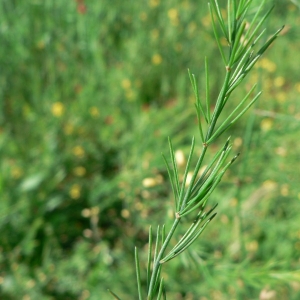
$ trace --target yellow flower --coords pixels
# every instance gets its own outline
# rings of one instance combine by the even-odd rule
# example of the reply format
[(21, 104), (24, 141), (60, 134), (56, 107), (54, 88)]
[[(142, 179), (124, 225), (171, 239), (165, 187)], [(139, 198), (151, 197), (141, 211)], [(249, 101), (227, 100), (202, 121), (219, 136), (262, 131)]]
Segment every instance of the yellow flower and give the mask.
[(175, 155), (175, 159), (178, 166), (181, 167), (185, 165), (186, 160), (184, 154), (182, 150), (176, 150)]
[(281, 187), (280, 191), (281, 195), (285, 197), (289, 195), (289, 185), (287, 184), (283, 184)]
[(276, 93), (276, 98), (278, 101), (278, 102), (282, 103), (286, 102), (287, 96), (285, 92), (278, 92), (280, 93)]
[(21, 170), (19, 167), (15, 167), (11, 170), (11, 174), (14, 179), (16, 179), (20, 178), (23, 174), (22, 168)]
[(265, 189), (269, 190), (273, 190), (277, 187), (277, 183), (275, 181), (269, 180), (265, 180), (267, 181), (264, 181), (262, 185), (264, 188)]
[(143, 186), (147, 188), (156, 186), (157, 184), (157, 180), (156, 182), (155, 178), (144, 178), (142, 184)]
[(177, 26), (179, 22), (178, 16), (178, 12), (177, 9), (171, 8), (173, 9), (168, 10), (168, 16), (172, 24), (172, 25)]
[(276, 64), (268, 59), (266, 58), (262, 58), (261, 61), (259, 61), (257, 65), (271, 73), (274, 72), (275, 72), (276, 68)]
[(59, 117), (63, 115), (64, 111), (64, 105), (60, 102), (57, 102), (53, 103), (51, 110), (53, 115), (57, 117)]
[(89, 111), (92, 117), (93, 116), (94, 117), (98, 117), (99, 115), (99, 111), (97, 107), (94, 106), (90, 108)]
[(174, 20), (178, 18), (178, 11), (176, 9), (172, 8), (173, 9), (168, 10), (168, 15), (170, 19), (170, 20)]
[(259, 245), (257, 241), (256, 240), (252, 240), (254, 241), (251, 241), (247, 243), (246, 244), (246, 248), (249, 252), (253, 252), (257, 251)]
[(211, 23), (211, 18), (210, 14), (208, 14), (202, 18), (201, 21), (202, 25), (204, 25), (204, 27), (210, 27)]
[(76, 199), (80, 198), (81, 192), (81, 187), (77, 184), (73, 184), (71, 187), (70, 192), (69, 190), (69, 194), (71, 198), (76, 200)]
[(83, 158), (85, 154), (85, 153), (84, 149), (80, 146), (75, 146), (73, 149), (73, 153), (76, 157)]
[(273, 125), (273, 120), (269, 118), (266, 118), (262, 120), (260, 124), (260, 126), (262, 130), (262, 131), (266, 132), (272, 129)]
[(275, 153), (279, 155), (280, 156), (285, 157), (287, 154), (287, 149), (283, 147), (278, 147), (275, 149)]
[(86, 208), (82, 210), (81, 215), (86, 218), (89, 218), (91, 215), (91, 209), (87, 208)]
[(149, 3), (150, 8), (151, 7), (155, 7), (159, 5), (160, 1), (161, 0), (150, 0)]
[(86, 173), (86, 169), (84, 167), (80, 166), (75, 168), (74, 169), (73, 171), (76, 176), (81, 177), (85, 175)]
[(277, 77), (276, 77), (274, 81), (275, 88), (276, 87), (282, 87), (285, 83), (285, 79), (281, 76)]
[(161, 64), (162, 60), (162, 59), (161, 55), (157, 54), (154, 54), (152, 57), (152, 62), (154, 65), (158, 65)]
[(299, 82), (295, 84), (295, 87), (298, 93), (299, 92), (300, 94), (300, 82)]
[(126, 219), (130, 217), (130, 211), (127, 209), (122, 209), (121, 213), (122, 217)]
[(121, 83), (122, 87), (125, 89), (129, 89), (131, 86), (131, 81), (128, 79), (123, 79)]

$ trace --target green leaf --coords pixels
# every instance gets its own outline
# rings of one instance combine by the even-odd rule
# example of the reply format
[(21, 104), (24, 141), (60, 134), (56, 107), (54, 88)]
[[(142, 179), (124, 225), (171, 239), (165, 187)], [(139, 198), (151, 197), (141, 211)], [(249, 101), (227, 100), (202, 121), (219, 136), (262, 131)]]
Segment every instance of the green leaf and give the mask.
[[(210, 109), (210, 96), (209, 81), (209, 77), (208, 64), (207, 57), (205, 57), (205, 70), (206, 86), (206, 105), (207, 113), (206, 111), (208, 122), (209, 123), (211, 122)], [(201, 141), (204, 142), (204, 141), (205, 140)]]
[(142, 300), (143, 299), (142, 296), (141, 282), (140, 269), (140, 265), (138, 253), (136, 246), (135, 248), (135, 260), (136, 270), (137, 280), (138, 292), (139, 300)]
[(109, 289), (107, 291), (113, 296), (114, 296), (115, 299), (120, 300), (122, 299), (120, 298), (113, 292)]
[(221, 46), (220, 39), (219, 34), (218, 34), (215, 23), (214, 18), (214, 16), (210, 3), (208, 3), (209, 8), (211, 16), (212, 24), (215, 37), (219, 50), (225, 66), (227, 66), (227, 60), (226, 60), (222, 45)]
[(152, 253), (153, 238), (152, 235), (152, 227), (150, 224), (149, 229), (149, 236), (148, 247), (148, 251), (147, 268), (147, 288), (149, 288), (151, 273), (151, 269)]

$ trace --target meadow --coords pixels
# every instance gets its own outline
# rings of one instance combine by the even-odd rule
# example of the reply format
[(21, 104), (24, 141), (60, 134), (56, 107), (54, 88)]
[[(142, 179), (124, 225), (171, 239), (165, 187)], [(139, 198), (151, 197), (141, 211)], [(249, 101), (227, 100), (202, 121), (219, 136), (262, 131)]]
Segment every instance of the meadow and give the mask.
[[(200, 97), (205, 95), (205, 70), (204, 57), (207, 56), (210, 69), (211, 99), (215, 97), (224, 74), (206, 1), (186, 0), (103, 0), (99, 1), (71, 0), (2, 0), (0, 6), (0, 162), (0, 299), (18, 300), (114, 299), (106, 290), (111, 289), (123, 299), (138, 299), (134, 261), (134, 246), (139, 247), (141, 261), (145, 261), (149, 225), (158, 226), (169, 216), (166, 227), (170, 226), (173, 215), (172, 191), (161, 153), (168, 153), (168, 136), (172, 137), (178, 165), (186, 161), (192, 137), (198, 135), (193, 92), (187, 69), (198, 76)], [(300, 170), (299, 166), (300, 150), (300, 63), (300, 2), (284, 0), (267, 0), (266, 7), (276, 5), (266, 23), (267, 36), (285, 24), (284, 28), (275, 42), (260, 59), (225, 110), (231, 111), (254, 82), (264, 94), (229, 132), (233, 143), (233, 151), (242, 153), (228, 171), (211, 197), (212, 203), (218, 202), (217, 215), (194, 245), (172, 262), (163, 271), (169, 299), (232, 300), (246, 299), (275, 300), (300, 300)], [(225, 136), (211, 147), (216, 150), (227, 141)], [(197, 139), (194, 152), (200, 152), (201, 142)], [(261, 1), (253, 0), (255, 8)]]

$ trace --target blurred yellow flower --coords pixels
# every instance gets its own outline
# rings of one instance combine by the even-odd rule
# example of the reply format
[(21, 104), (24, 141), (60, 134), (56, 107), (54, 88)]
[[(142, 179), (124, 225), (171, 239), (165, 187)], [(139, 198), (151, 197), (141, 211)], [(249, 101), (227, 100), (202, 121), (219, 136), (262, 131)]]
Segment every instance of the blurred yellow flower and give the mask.
[(233, 141), (233, 143), (234, 147), (238, 148), (242, 146), (243, 142), (243, 139), (240, 137), (236, 137)]
[(91, 215), (91, 210), (92, 209), (86, 208), (81, 211), (81, 215), (86, 218), (89, 218)]
[(176, 150), (175, 153), (175, 160), (178, 166), (181, 167), (185, 165), (186, 160), (184, 154), (182, 150)]
[(283, 184), (281, 187), (280, 191), (281, 195), (286, 197), (287, 196), (289, 195), (289, 185), (287, 184)]
[(97, 107), (94, 106), (89, 109), (90, 115), (94, 117), (98, 117), (99, 115), (99, 111)]
[(85, 154), (85, 153), (84, 149), (80, 146), (75, 146), (73, 149), (73, 153), (76, 157), (83, 158)]
[(178, 12), (177, 9), (171, 8), (173, 9), (169, 9), (168, 12), (168, 16), (172, 24), (172, 25), (177, 26), (179, 22), (178, 16)]
[(155, 7), (159, 5), (160, 1), (161, 0), (150, 0), (149, 3), (150, 8), (151, 7)]
[(238, 205), (238, 199), (237, 198), (233, 198), (231, 199), (229, 205), (230, 203), (230, 206), (234, 207)]
[(84, 167), (80, 166), (75, 168), (74, 168), (73, 172), (76, 176), (81, 177), (85, 175), (86, 173), (86, 169)]
[(262, 58), (261, 60), (257, 62), (257, 66), (258, 66), (266, 70), (271, 73), (276, 71), (276, 67), (277, 68), (275, 63), (270, 60), (266, 58)]
[(277, 77), (274, 79), (274, 83), (275, 87), (281, 87), (285, 84), (285, 80), (284, 77), (280, 76), (278, 77)]
[(202, 18), (201, 21), (202, 25), (204, 25), (204, 27), (210, 27), (211, 23), (211, 18), (210, 14), (208, 14)]
[(156, 186), (157, 184), (157, 182), (155, 178), (144, 178), (142, 184), (143, 186), (147, 188)]
[(52, 104), (52, 106), (51, 110), (53, 115), (57, 117), (59, 117), (63, 115), (64, 111), (64, 105), (60, 102), (56, 102)]
[(122, 87), (125, 89), (129, 89), (131, 86), (131, 81), (128, 79), (123, 79), (121, 83)]
[(174, 20), (174, 19), (178, 18), (178, 13), (177, 9), (173, 8), (168, 10), (168, 15), (170, 19), (170, 20)]
[(191, 172), (188, 172), (186, 179), (185, 186), (188, 187), (189, 186), (193, 176), (193, 172), (189, 171)]
[(275, 181), (269, 180), (265, 180), (267, 181), (264, 181), (262, 185), (265, 189), (270, 190), (272, 190), (276, 188), (277, 187), (277, 183)]
[(70, 192), (69, 190), (69, 194), (71, 198), (76, 200), (76, 199), (80, 198), (81, 192), (81, 187), (77, 184), (73, 184), (71, 187)]
[(14, 167), (11, 171), (11, 174), (14, 179), (16, 179), (20, 178), (23, 174), (23, 173), (22, 169), (18, 167)]
[(280, 93), (276, 93), (276, 99), (277, 99), (279, 103), (283, 103), (287, 101), (286, 100), (287, 96), (285, 92), (278, 92)]
[(158, 65), (161, 64), (162, 60), (162, 59), (161, 55), (157, 54), (154, 54), (152, 57), (152, 62), (154, 65)]
[(257, 241), (256, 240), (252, 240), (254, 241), (251, 241), (247, 243), (246, 244), (246, 248), (249, 252), (253, 252), (257, 251), (259, 245)]
[(130, 217), (130, 211), (127, 209), (122, 209), (121, 214), (122, 217), (126, 219)]
[(295, 84), (296, 91), (300, 93), (300, 82), (299, 82)]
[(275, 153), (279, 155), (280, 156), (285, 157), (287, 154), (287, 149), (283, 147), (278, 147), (275, 149)]
[(272, 129), (273, 125), (273, 120), (269, 118), (266, 118), (262, 120), (260, 124), (261, 130), (265, 132), (266, 132)]
[(96, 207), (92, 207), (91, 210), (91, 215), (93, 216), (97, 216), (98, 215), (100, 211), (99, 207), (95, 206)]

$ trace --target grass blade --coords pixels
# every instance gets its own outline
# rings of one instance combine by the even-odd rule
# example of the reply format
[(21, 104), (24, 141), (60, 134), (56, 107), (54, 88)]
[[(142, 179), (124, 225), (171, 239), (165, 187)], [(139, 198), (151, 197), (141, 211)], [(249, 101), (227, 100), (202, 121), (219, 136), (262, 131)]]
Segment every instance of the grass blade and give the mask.
[(135, 260), (136, 270), (137, 280), (138, 292), (139, 300), (142, 300), (143, 299), (142, 296), (141, 282), (140, 269), (140, 265), (138, 253), (136, 246), (135, 248)]
[(152, 226), (150, 226), (149, 229), (149, 233), (148, 250), (147, 267), (147, 288), (149, 288), (151, 273), (151, 269), (152, 253), (153, 238), (152, 233)]
[(120, 298), (113, 292), (109, 289), (107, 291), (117, 300), (121, 300), (121, 298)]
[(211, 122), (210, 109), (210, 95), (209, 90), (210, 92), (209, 85), (209, 77), (208, 64), (207, 57), (205, 57), (205, 70), (206, 86), (206, 110), (208, 124), (209, 123)]
[(174, 178), (176, 191), (179, 196), (180, 194), (180, 186), (179, 182), (178, 171), (177, 164), (175, 159), (173, 146), (170, 138), (168, 137), (169, 146), (171, 159), (173, 168)]
[(212, 24), (213, 29), (215, 37), (220, 53), (225, 66), (227, 66), (227, 60), (226, 60), (224, 52), (222, 46), (220, 42), (220, 38), (217, 32), (216, 26), (215, 24), (213, 12), (211, 6), (209, 2), (208, 4), (211, 16)]

